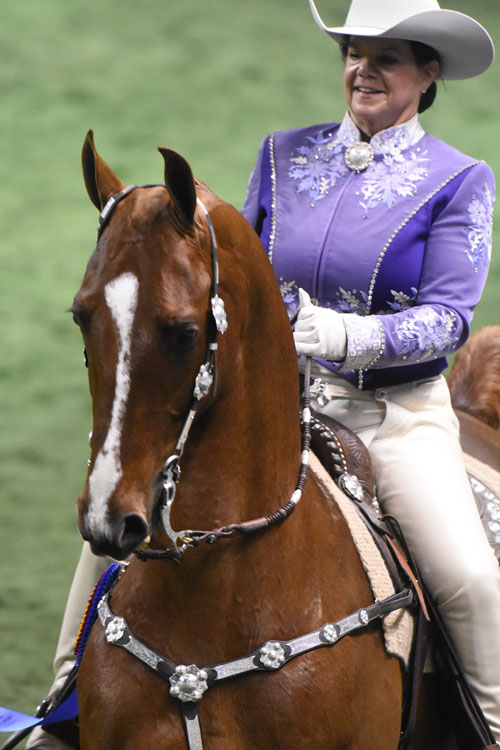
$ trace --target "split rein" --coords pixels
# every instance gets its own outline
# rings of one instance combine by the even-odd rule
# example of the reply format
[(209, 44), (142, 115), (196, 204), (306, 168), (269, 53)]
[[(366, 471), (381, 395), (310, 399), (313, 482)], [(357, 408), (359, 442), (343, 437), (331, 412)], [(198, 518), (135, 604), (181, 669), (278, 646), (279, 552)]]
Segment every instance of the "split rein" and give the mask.
[[(210, 394), (215, 395), (217, 383), (217, 364), (218, 334), (224, 334), (228, 326), (224, 303), (218, 294), (219, 278), (218, 246), (211, 218), (204, 204), (198, 197), (197, 202), (204, 214), (210, 239), (212, 274), (210, 295), (211, 307), (211, 317), (209, 322), (205, 360), (201, 366), (195, 380), (190, 408), (173, 453), (165, 460), (161, 473), (163, 486), (158, 503), (163, 528), (172, 546), (165, 550), (143, 549), (134, 551), (140, 561), (164, 559), (179, 560), (187, 549), (204, 543), (213, 544), (222, 539), (229, 539), (239, 535), (248, 536), (271, 528), (287, 519), (300, 501), (307, 476), (311, 439), (311, 419), (309, 385), (310, 381), (310, 358), (306, 360), (305, 384), (302, 399), (302, 437), (301, 460), (296, 487), (287, 503), (268, 516), (209, 530), (191, 530), (173, 531), (170, 518), (178, 484), (181, 474), (180, 462), (189, 433), (201, 401)], [(117, 204), (135, 190), (153, 187), (165, 187), (165, 185), (150, 184), (142, 186), (130, 185), (110, 198), (102, 211), (99, 219), (97, 239), (101, 236)]]

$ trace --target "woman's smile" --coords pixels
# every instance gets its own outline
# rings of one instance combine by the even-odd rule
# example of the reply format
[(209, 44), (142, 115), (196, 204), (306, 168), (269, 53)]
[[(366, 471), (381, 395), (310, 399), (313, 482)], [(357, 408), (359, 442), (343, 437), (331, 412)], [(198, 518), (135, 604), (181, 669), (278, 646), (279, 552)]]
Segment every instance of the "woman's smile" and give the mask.
[(422, 67), (418, 66), (409, 43), (405, 41), (383, 38), (351, 37), (347, 49), (344, 76), (345, 95), (353, 119), (357, 126), (370, 136), (382, 130), (409, 120), (417, 113), (421, 94), (431, 85), (439, 70), (439, 66), (436, 60)]

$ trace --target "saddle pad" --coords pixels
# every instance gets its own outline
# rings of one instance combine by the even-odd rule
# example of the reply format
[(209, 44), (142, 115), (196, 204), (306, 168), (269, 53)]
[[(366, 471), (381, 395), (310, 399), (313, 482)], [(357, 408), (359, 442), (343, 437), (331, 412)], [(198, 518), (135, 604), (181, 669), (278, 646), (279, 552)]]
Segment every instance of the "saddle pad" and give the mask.
[[(353, 506), (353, 501), (344, 494), (336, 484), (316, 456), (311, 453), (310, 458), (310, 469), (324, 489), (336, 502), (348, 526), (375, 599), (382, 599), (396, 593), (391, 578), (384, 561), (367, 527)], [(414, 619), (407, 609), (400, 609), (388, 614), (383, 620), (383, 629), (386, 650), (389, 654), (398, 657), (407, 669), (409, 663), (414, 629)]]
[(489, 542), (498, 560), (500, 560), (500, 473), (470, 455), (464, 453), (464, 460), (466, 469), (483, 525)]

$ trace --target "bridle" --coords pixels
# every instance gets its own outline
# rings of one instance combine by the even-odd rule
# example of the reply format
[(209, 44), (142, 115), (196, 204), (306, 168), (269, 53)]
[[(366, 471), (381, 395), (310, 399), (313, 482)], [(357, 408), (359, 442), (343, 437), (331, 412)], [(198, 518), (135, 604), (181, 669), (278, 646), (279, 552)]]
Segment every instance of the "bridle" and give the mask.
[[(201, 200), (197, 197), (197, 204), (203, 211), (210, 239), (212, 276), (210, 294), (211, 305), (204, 362), (200, 367), (194, 383), (190, 407), (172, 454), (165, 461), (161, 471), (162, 489), (158, 504), (164, 530), (172, 546), (165, 550), (142, 549), (135, 552), (141, 561), (153, 559), (179, 559), (190, 546), (198, 546), (203, 543), (212, 544), (219, 540), (266, 530), (288, 518), (301, 499), (307, 475), (311, 437), (311, 415), (309, 403), (310, 362), (307, 358), (301, 418), (302, 430), (301, 464), (295, 489), (287, 503), (269, 516), (242, 522), (206, 531), (189, 529), (176, 531), (172, 528), (170, 517), (181, 472), (180, 463), (188, 436), (202, 400), (209, 395), (215, 396), (217, 385), (217, 364), (218, 334), (223, 335), (228, 327), (224, 303), (218, 293), (219, 277), (218, 247), (214, 229), (209, 213)], [(99, 240), (107, 225), (116, 206), (134, 190), (167, 186), (159, 184), (148, 184), (143, 186), (130, 185), (109, 198), (99, 217), (97, 239)]]

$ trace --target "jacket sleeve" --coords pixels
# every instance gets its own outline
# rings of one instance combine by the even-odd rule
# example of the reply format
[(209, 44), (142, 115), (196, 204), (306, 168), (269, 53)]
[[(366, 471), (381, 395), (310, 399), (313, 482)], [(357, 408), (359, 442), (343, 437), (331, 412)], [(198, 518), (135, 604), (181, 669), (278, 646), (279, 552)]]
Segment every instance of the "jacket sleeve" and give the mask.
[(348, 341), (347, 355), (339, 370), (345, 372), (357, 369), (380, 368), (408, 365), (449, 355), (461, 346), (467, 339), (474, 309), (480, 298), (486, 280), (491, 253), (492, 231), (492, 219), (495, 185), (492, 171), (485, 163), (481, 162), (471, 168), (453, 196), (432, 222), (426, 244), (424, 262), (418, 292), (411, 307), (394, 313), (369, 315), (364, 317), (349, 313), (343, 315)]
[(264, 161), (264, 154), (268, 147), (269, 136), (267, 136), (260, 145), (255, 165), (249, 179), (245, 201), (241, 212), (247, 220), (260, 236), (264, 220), (269, 214), (269, 209), (263, 189), (267, 181), (267, 170)]

